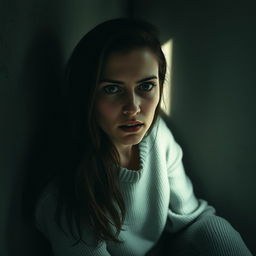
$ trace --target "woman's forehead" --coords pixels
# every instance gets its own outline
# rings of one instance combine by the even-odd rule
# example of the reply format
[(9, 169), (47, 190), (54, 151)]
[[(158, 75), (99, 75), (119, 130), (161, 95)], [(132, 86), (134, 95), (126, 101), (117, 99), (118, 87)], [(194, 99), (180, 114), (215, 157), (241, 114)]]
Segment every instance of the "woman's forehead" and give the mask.
[(157, 59), (154, 54), (150, 51), (146, 49), (138, 49), (125, 53), (115, 53), (109, 56), (105, 62), (105, 66), (103, 70), (103, 77), (106, 78), (116, 77), (129, 76), (133, 76), (158, 75), (158, 63)]

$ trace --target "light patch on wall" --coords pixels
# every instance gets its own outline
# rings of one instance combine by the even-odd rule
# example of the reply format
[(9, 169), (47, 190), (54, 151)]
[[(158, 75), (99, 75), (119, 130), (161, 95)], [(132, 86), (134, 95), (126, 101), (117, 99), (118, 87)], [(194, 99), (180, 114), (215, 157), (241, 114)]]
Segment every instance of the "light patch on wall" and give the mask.
[(171, 74), (172, 68), (172, 58), (173, 44), (173, 40), (171, 39), (166, 42), (166, 43), (162, 45), (162, 50), (165, 56), (167, 64), (167, 69), (165, 82), (164, 84), (163, 95), (161, 103), (161, 108), (167, 116), (170, 116), (171, 114), (171, 78), (172, 72)]

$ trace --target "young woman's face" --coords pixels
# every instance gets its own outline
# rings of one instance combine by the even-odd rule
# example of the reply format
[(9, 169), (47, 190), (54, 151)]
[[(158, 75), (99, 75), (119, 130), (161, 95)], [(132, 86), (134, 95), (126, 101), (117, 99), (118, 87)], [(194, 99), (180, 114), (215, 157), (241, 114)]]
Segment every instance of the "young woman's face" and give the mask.
[[(141, 141), (153, 121), (155, 110), (159, 101), (160, 93), (158, 73), (158, 62), (155, 56), (147, 49), (137, 49), (126, 53), (117, 53), (110, 55), (106, 62), (98, 89), (98, 93), (96, 102), (97, 116), (97, 121), (102, 130), (107, 134), (115, 145), (121, 150), (137, 144)], [(138, 121), (143, 124), (138, 131), (131, 131), (125, 130), (119, 127), (130, 121)]]

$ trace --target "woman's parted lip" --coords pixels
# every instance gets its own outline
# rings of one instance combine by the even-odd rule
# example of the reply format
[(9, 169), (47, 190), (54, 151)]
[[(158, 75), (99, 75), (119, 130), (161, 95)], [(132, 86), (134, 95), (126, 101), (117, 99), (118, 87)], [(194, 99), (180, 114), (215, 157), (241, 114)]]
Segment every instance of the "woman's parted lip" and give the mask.
[(143, 123), (139, 121), (129, 121), (127, 122), (122, 124), (118, 127), (124, 126), (133, 125), (139, 125), (137, 124), (142, 125), (143, 125)]

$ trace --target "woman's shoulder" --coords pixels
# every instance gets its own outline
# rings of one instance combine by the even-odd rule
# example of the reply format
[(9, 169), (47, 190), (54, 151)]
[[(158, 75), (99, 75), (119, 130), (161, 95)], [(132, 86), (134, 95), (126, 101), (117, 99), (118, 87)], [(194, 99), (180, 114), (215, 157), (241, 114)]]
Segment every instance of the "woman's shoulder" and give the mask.
[(36, 227), (45, 234), (44, 230), (45, 216), (52, 217), (56, 208), (57, 202), (57, 189), (56, 184), (52, 181), (51, 181), (43, 188), (37, 199), (37, 200), (34, 211), (35, 223)]
[(152, 136), (156, 136), (159, 143), (164, 143), (162, 144), (169, 143), (175, 142), (175, 140), (172, 132), (168, 126), (165, 120), (162, 116), (158, 116), (154, 129), (154, 133), (153, 131)]

